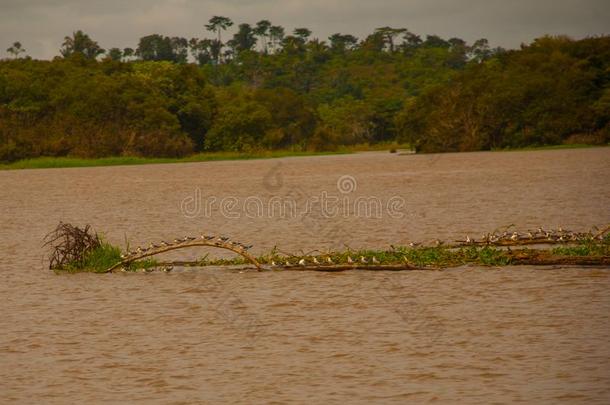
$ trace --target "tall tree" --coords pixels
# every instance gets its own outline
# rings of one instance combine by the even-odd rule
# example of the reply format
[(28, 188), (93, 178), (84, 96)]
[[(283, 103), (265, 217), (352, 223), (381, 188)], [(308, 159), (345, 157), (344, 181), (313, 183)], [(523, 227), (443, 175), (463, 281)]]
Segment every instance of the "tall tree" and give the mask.
[(222, 46), (221, 31), (226, 30), (233, 25), (233, 21), (227, 17), (219, 16), (215, 16), (210, 19), (208, 24), (205, 25), (205, 28), (209, 31), (217, 33), (217, 42), (216, 46), (219, 46), (216, 62), (220, 64), (220, 59)]
[(271, 22), (267, 20), (260, 20), (256, 25), (254, 29), (254, 34), (259, 37), (262, 41), (262, 47), (263, 53), (268, 54), (269, 31), (271, 27)]
[(383, 38), (388, 47), (390, 52), (393, 53), (395, 49), (395, 38), (399, 35), (405, 33), (407, 30), (404, 28), (394, 28), (386, 26), (386, 27), (377, 28), (374, 32), (380, 34)]
[(136, 55), (143, 60), (148, 61), (159, 61), (163, 60), (172, 61), (173, 57), (171, 42), (170, 38), (157, 34), (153, 34), (140, 38), (136, 51)]
[(6, 51), (10, 54), (12, 54), (14, 58), (18, 58), (21, 53), (25, 53), (25, 49), (23, 48), (21, 42), (17, 41), (13, 43), (11, 47), (9, 47)]
[(192, 38), (189, 42), (189, 46), (191, 54), (200, 66), (210, 63), (213, 59), (212, 52), (211, 53), (212, 40), (208, 39), (204, 39)]
[(423, 43), (423, 46), (431, 48), (450, 48), (451, 44), (447, 41), (436, 35), (428, 35), (427, 34), (426, 39)]
[(60, 52), (63, 57), (68, 57), (76, 53), (79, 53), (90, 59), (94, 59), (106, 51), (100, 47), (97, 42), (92, 40), (89, 36), (79, 29), (78, 31), (74, 32), (71, 37), (67, 36), (64, 39)]
[(136, 53), (142, 60), (153, 61), (170, 61), (178, 63), (184, 63), (187, 61), (188, 53), (188, 42), (185, 38), (179, 37), (168, 37), (157, 34), (153, 34), (141, 38), (137, 47)]
[(279, 26), (271, 26), (269, 29), (269, 41), (273, 51), (275, 53), (279, 45), (283, 40), (285, 35), (285, 31), (283, 27)]
[(171, 47), (173, 55), (173, 61), (179, 63), (186, 63), (188, 58), (188, 42), (186, 38), (180, 37), (172, 37), (170, 40)]
[(237, 53), (248, 50), (251, 50), (255, 45), (257, 41), (254, 30), (248, 23), (244, 23), (239, 25), (237, 33), (233, 37), (232, 41), (230, 41), (233, 49)]
[(418, 48), (423, 42), (423, 41), (420, 36), (411, 32), (407, 30), (407, 31), (404, 32), (403, 39), (402, 47), (405, 52), (410, 52)]
[(134, 56), (135, 54), (135, 52), (133, 48), (127, 47), (123, 49), (123, 57), (126, 59), (128, 59)]
[(489, 46), (488, 40), (484, 38), (481, 38), (474, 43), (470, 49), (470, 57), (477, 62), (481, 62), (487, 59), (492, 56), (492, 52)]
[(119, 61), (122, 59), (123, 55), (122, 49), (114, 47), (112, 48), (110, 48), (107, 53), (107, 57), (111, 60), (115, 61)]
[(297, 28), (293, 31), (293, 35), (302, 40), (303, 44), (305, 44), (312, 33), (312, 31), (306, 28)]
[(358, 42), (357, 38), (353, 36), (348, 34), (344, 35), (345, 34), (336, 33), (329, 37), (332, 52), (344, 53), (347, 50), (351, 50), (356, 46)]

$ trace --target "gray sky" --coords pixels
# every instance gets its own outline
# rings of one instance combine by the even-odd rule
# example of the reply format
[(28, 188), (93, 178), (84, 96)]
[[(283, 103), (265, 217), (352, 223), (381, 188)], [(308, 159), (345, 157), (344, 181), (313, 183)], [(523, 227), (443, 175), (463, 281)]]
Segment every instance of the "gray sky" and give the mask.
[(37, 58), (51, 58), (59, 53), (63, 37), (78, 29), (85, 31), (104, 48), (129, 46), (135, 48), (140, 37), (154, 33), (191, 38), (212, 35), (204, 31), (204, 25), (212, 15), (222, 15), (231, 18), (236, 23), (247, 22), (253, 24), (262, 19), (268, 19), (290, 31), (296, 27), (309, 27), (317, 38), (324, 39), (334, 32), (349, 33), (362, 38), (380, 26), (404, 27), (420, 35), (436, 34), (447, 38), (457, 36), (471, 42), (482, 37), (489, 39), (492, 46), (513, 48), (544, 34), (566, 34), (576, 38), (593, 35), (610, 33), (610, 0), (316, 0), (67, 0), (0, 0), (0, 57), (6, 56), (5, 50), (15, 41), (21, 41), (30, 56)]

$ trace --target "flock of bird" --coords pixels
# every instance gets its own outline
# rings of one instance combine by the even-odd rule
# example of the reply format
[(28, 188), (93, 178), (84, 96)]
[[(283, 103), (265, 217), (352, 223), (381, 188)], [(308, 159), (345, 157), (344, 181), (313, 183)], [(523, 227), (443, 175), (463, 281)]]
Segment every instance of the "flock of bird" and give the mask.
[[(540, 227), (536, 230), (523, 233), (512, 231), (495, 232), (482, 235), (478, 240), (468, 236), (463, 240), (455, 241), (460, 244), (455, 246), (472, 245), (482, 245), (532, 243), (562, 243), (575, 242), (594, 239), (601, 239), (603, 232), (596, 235), (589, 233), (573, 232), (562, 228), (546, 230)], [(228, 248), (237, 252), (247, 252), (252, 246), (232, 241), (226, 236), (202, 235), (198, 238), (187, 236), (175, 239), (171, 242), (163, 241), (158, 244), (151, 243), (148, 247), (139, 247), (135, 250), (121, 255), (122, 261), (134, 260), (141, 257), (163, 252), (167, 248), (176, 248), (182, 245), (186, 247), (197, 241), (204, 241), (206, 245)], [(320, 266), (341, 264), (354, 265), (377, 265), (382, 263), (375, 256), (368, 258), (362, 256), (354, 258), (348, 255), (340, 259), (334, 258), (340, 262), (334, 262), (331, 256), (318, 256), (294, 257), (270, 260), (271, 267), (295, 267)], [(407, 245), (411, 248), (419, 247), (421, 243), (412, 242)], [(433, 245), (443, 246), (444, 242), (436, 240)], [(408, 260), (404, 257), (404, 263), (409, 264)], [(392, 250), (397, 250), (392, 245)]]
[[(313, 265), (319, 266), (324, 265), (332, 265), (339, 264), (334, 262), (330, 256), (327, 256), (318, 260), (318, 258), (314, 256), (307, 259), (303, 257), (299, 258), (293, 262), (290, 261), (290, 259), (283, 259), (283, 261), (277, 261), (271, 260), (270, 263), (271, 267), (293, 267), (300, 266), (305, 267)], [(345, 263), (350, 264), (366, 264), (364, 265), (371, 264), (376, 265), (381, 263), (374, 255), (370, 260), (361, 255), (359, 259), (354, 259), (353, 260), (351, 256), (347, 256)]]
[[(540, 227), (536, 230), (528, 231), (525, 233), (520, 233), (516, 231), (505, 231), (501, 233), (494, 232), (485, 234), (478, 240), (472, 239), (467, 235), (465, 240), (457, 241), (463, 244), (496, 244), (526, 242), (551, 242), (556, 243), (573, 242), (589, 240), (595, 237), (592, 233), (583, 233), (566, 230), (561, 227), (555, 230), (553, 229), (546, 230)], [(597, 237), (601, 238), (601, 235)], [(436, 244), (439, 244), (437, 240)]]
[(121, 254), (121, 259), (125, 260), (137, 257), (147, 253), (153, 253), (159, 250), (163, 250), (164, 248), (175, 247), (188, 244), (197, 241), (205, 241), (211, 246), (216, 246), (229, 247), (239, 251), (247, 251), (253, 247), (253, 245), (245, 245), (238, 242), (230, 241), (230, 238), (225, 236), (205, 235), (200, 235), (199, 239), (198, 237), (186, 236), (182, 238), (177, 238), (172, 241), (174, 242), (162, 241), (158, 244), (151, 243), (148, 247), (143, 247), (139, 246), (136, 250)]

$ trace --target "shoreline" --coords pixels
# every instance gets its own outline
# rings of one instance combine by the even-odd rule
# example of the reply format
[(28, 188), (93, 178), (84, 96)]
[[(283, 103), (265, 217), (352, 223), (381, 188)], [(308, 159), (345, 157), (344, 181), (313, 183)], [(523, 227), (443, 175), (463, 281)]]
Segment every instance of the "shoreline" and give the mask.
[[(426, 153), (415, 153), (408, 146), (393, 143), (389, 144), (384, 143), (376, 145), (357, 145), (350, 147), (342, 147), (337, 150), (319, 152), (282, 150), (244, 153), (246, 152), (205, 152), (181, 158), (166, 158), (122, 157), (87, 158), (69, 157), (42, 157), (20, 160), (10, 163), (0, 163), (0, 171), (40, 169), (96, 167), (125, 166), (169, 164), (245, 160), (270, 159), (292, 157), (302, 157), (340, 155), (352, 154), (362, 152), (384, 152), (396, 151), (398, 155), (426, 155)], [(498, 149), (462, 152), (443, 152), (446, 153), (499, 152), (518, 152), (575, 149), (602, 148), (610, 146), (610, 145), (572, 144), (568, 145), (554, 145), (527, 147), (516, 149)], [(411, 153), (403, 153), (407, 150), (411, 150)]]

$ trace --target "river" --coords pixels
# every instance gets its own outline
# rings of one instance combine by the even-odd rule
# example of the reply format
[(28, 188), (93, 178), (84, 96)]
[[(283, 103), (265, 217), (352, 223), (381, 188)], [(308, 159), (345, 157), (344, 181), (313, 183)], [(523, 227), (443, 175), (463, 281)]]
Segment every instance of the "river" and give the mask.
[[(4, 306), (0, 320), (0, 401), (15, 403), (121, 402), (162, 403), (355, 403), (456, 402), (482, 404), (523, 401), (533, 403), (609, 403), (610, 392), (610, 268), (549, 267), (457, 268), (440, 271), (319, 273), (313, 272), (263, 272), (211, 269), (176, 269), (173, 273), (57, 275), (45, 268), (42, 238), (61, 221), (92, 226), (114, 244), (136, 246), (187, 235), (221, 234), (252, 245), (257, 255), (275, 248), (289, 253), (384, 247), (416, 241), (454, 240), (512, 226), (523, 231), (541, 226), (583, 231), (610, 223), (610, 148), (585, 149), (402, 156), (378, 152), (330, 156), (118, 167), (1, 171), (0, 298)], [(169, 254), (169, 258), (187, 259), (224, 253), (199, 248)]]

